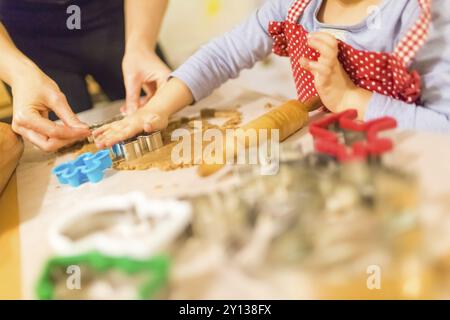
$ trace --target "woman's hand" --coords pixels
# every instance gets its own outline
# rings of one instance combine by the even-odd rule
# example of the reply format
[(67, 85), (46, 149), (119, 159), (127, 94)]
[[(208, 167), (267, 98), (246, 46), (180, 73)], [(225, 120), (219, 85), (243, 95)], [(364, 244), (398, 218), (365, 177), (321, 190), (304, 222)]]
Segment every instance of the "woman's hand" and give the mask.
[[(128, 48), (123, 60), (123, 70), (126, 92), (126, 105), (121, 111), (127, 114), (131, 114), (146, 104), (151, 97), (167, 82), (171, 71), (167, 65), (159, 58), (153, 50), (142, 48)], [(145, 98), (141, 100), (141, 93), (143, 89), (146, 94)]]
[[(12, 127), (15, 132), (41, 149), (48, 152), (55, 151), (66, 145), (89, 136), (90, 132), (89, 128), (81, 122), (72, 111), (65, 96), (60, 90), (56, 83), (47, 76), (30, 60), (17, 49), (2, 24), (0, 22), (0, 45), (2, 52), (0, 59), (0, 79), (7, 83), (12, 88), (13, 96), (13, 118)], [(64, 122), (60, 125), (49, 120), (48, 115), (51, 110)]]
[(354, 109), (358, 110), (359, 118), (363, 119), (368, 105), (372, 97), (372, 93), (370, 91), (357, 87), (352, 81), (342, 66), (338, 59), (338, 40), (330, 34), (324, 32), (310, 33), (308, 41), (309, 46), (317, 50), (320, 54), (318, 61), (314, 61), (302, 58), (300, 62), (303, 68), (310, 71), (314, 76), (316, 89), (322, 101), (326, 108), (333, 112), (340, 112), (349, 109)]
[[(25, 72), (19, 72), (21, 74), (11, 84), (13, 95), (13, 118), (12, 127), (15, 132), (42, 150), (48, 152), (56, 151), (65, 146), (87, 137), (91, 134), (88, 126), (82, 123), (73, 112), (70, 107), (65, 96), (60, 90), (57, 84), (36, 67), (32, 67)], [(58, 117), (62, 120), (62, 124), (57, 124), (47, 118), (50, 111), (55, 112)]]

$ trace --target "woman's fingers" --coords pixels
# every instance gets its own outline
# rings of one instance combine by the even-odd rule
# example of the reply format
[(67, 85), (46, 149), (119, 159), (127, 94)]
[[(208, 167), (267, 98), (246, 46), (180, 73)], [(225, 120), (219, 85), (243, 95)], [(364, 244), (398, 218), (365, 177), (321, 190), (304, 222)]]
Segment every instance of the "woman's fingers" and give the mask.
[(46, 152), (54, 152), (66, 146), (76, 142), (79, 139), (62, 139), (50, 138), (39, 133), (35, 131), (22, 127), (15, 131), (24, 138), (29, 141), (35, 146), (40, 149)]
[(48, 108), (55, 112), (59, 119), (67, 126), (72, 128), (81, 129), (80, 132), (83, 130), (88, 133), (89, 129), (88, 125), (81, 122), (72, 110), (68, 103), (67, 98), (61, 93), (53, 94), (53, 98), (48, 101)]
[(89, 129), (77, 128), (70, 127), (63, 125), (59, 125), (52, 121), (46, 118), (41, 116), (38, 111), (32, 110), (27, 110), (27, 111), (17, 115), (14, 118), (14, 123), (15, 127), (22, 127), (26, 129), (36, 131), (38, 134), (56, 139), (67, 140), (77, 139), (81, 139), (86, 137), (90, 134)]
[(143, 82), (140, 76), (136, 74), (130, 74), (124, 73), (124, 77), (125, 81), (124, 80), (126, 91), (126, 105), (125, 109), (127, 114), (131, 114), (138, 110), (140, 106), (141, 93)]
[(157, 90), (157, 86), (155, 82), (153, 81), (148, 81), (143, 84), (143, 89), (146, 95), (145, 95), (144, 99), (145, 100), (141, 99), (141, 106), (146, 104), (155, 94)]

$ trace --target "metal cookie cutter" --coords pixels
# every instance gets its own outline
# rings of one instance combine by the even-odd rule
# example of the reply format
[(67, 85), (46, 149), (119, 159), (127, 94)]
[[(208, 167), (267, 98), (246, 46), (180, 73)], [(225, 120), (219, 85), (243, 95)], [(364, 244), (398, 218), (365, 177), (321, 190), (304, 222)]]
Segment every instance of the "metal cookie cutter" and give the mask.
[[(88, 127), (92, 131), (97, 129), (105, 125), (118, 121), (122, 120), (124, 117), (124, 116), (120, 114), (121, 115), (117, 115), (110, 119), (106, 121), (100, 123), (96, 123)], [(86, 139), (89, 141), (87, 142), (91, 143), (95, 143), (94, 137), (92, 135)]]
[(148, 153), (161, 148), (164, 146), (162, 135), (160, 131), (158, 131), (153, 133), (149, 134), (140, 135), (136, 137), (117, 144), (111, 147), (110, 150), (111, 157), (115, 163), (123, 160), (130, 161), (135, 160), (143, 156)]
[(71, 212), (64, 214), (51, 225), (49, 232), (49, 242), (55, 253), (59, 255), (75, 255), (95, 251), (114, 257), (131, 257), (143, 259), (151, 257), (169, 247), (185, 232), (191, 222), (192, 214), (192, 207), (188, 202), (171, 199), (155, 199), (147, 198), (143, 193), (130, 193), (130, 194), (110, 196), (83, 205)]

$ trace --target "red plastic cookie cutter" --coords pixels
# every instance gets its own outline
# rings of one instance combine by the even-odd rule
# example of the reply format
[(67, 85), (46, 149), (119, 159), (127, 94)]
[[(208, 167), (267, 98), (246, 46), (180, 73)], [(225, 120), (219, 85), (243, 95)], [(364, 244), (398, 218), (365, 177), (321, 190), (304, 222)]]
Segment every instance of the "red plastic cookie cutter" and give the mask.
[(340, 124), (342, 119), (348, 119), (353, 122), (357, 117), (357, 110), (348, 110), (341, 113), (335, 114), (330, 115), (322, 119), (318, 120), (314, 122), (310, 125), (309, 130), (315, 141), (320, 140), (326, 140), (332, 142), (338, 142), (339, 138), (337, 132), (341, 131)]
[[(341, 162), (346, 162), (356, 160), (366, 160), (370, 157), (379, 157), (393, 149), (393, 143), (391, 139), (378, 137), (380, 133), (397, 127), (397, 123), (395, 119), (388, 117), (378, 119), (368, 122), (363, 122), (357, 121), (357, 110), (348, 110), (341, 113), (332, 115), (315, 122), (310, 125), (310, 132), (314, 139), (316, 152), (329, 155)], [(349, 132), (361, 133), (364, 138), (349, 145), (344, 141), (340, 141), (340, 134), (350, 133)]]

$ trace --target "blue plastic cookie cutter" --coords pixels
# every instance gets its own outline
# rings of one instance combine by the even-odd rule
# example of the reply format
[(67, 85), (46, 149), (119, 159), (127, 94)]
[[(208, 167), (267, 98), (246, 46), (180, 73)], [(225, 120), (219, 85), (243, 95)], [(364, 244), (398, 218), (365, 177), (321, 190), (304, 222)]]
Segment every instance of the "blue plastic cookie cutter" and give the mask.
[(112, 161), (110, 157), (109, 150), (103, 150), (95, 154), (91, 153), (87, 153), (80, 155), (77, 159), (62, 164), (54, 168), (52, 172), (58, 179), (61, 184), (65, 185), (69, 185), (73, 187), (78, 187), (86, 182), (96, 183), (100, 182), (104, 177), (104, 171), (107, 169), (112, 167)]

